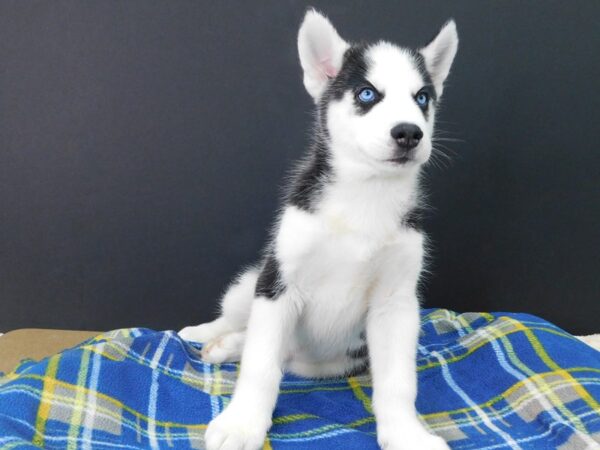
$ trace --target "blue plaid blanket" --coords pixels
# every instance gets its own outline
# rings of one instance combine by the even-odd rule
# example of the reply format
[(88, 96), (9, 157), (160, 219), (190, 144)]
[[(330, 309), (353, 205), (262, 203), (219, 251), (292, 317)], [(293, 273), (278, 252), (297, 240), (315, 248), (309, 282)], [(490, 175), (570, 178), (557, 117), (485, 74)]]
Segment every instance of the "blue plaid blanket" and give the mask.
[[(423, 325), (419, 348), (419, 393), (417, 407), (422, 419), (431, 431), (444, 437), (453, 449), (579, 449), (600, 448), (600, 353), (550, 323), (533, 316), (522, 314), (455, 313), (445, 310), (423, 311)], [(202, 449), (205, 425), (225, 407), (234, 386), (238, 365), (206, 365), (199, 358), (199, 347), (184, 342), (173, 332), (156, 332), (145, 329), (126, 329), (110, 332), (40, 362), (25, 361), (13, 372), (0, 378), (0, 449), (33, 448), (60, 449)], [(345, 379), (310, 380), (287, 375), (283, 381), (272, 428), (263, 449), (377, 449), (374, 420), (370, 403), (371, 383), (368, 375)]]

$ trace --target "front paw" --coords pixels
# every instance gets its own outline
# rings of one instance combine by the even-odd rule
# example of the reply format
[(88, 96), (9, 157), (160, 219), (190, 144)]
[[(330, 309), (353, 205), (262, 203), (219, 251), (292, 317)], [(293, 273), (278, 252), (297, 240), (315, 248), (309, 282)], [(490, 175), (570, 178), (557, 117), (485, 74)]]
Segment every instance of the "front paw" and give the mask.
[(377, 434), (378, 442), (381, 448), (385, 450), (449, 450), (447, 443), (440, 437), (429, 433), (421, 424), (417, 422), (413, 426), (378, 427)]
[(232, 403), (218, 416), (209, 423), (205, 436), (206, 450), (258, 450), (262, 448), (264, 443), (267, 432), (270, 427), (271, 423), (270, 419), (262, 420), (259, 418), (253, 408), (241, 408)]

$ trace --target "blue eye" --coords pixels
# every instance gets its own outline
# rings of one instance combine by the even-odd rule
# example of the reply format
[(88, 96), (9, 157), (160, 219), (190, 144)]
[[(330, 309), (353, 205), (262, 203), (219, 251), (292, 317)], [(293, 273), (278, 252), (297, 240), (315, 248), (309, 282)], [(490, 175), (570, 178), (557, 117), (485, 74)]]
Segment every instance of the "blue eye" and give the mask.
[(376, 98), (376, 94), (374, 90), (370, 88), (364, 88), (359, 92), (358, 97), (359, 101), (363, 103), (372, 103)]
[(419, 92), (415, 98), (416, 101), (419, 106), (423, 107), (427, 105), (429, 101), (429, 97), (427, 93), (423, 92)]

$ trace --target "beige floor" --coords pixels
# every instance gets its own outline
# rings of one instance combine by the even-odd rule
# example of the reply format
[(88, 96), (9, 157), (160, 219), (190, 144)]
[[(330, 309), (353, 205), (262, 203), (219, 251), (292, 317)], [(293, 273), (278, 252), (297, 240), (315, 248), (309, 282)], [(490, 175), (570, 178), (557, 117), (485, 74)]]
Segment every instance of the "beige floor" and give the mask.
[(582, 336), (578, 336), (579, 340), (580, 339), (592, 347), (600, 351), (600, 334), (593, 334), (595, 335)]
[(0, 372), (10, 372), (22, 359), (27, 358), (37, 360), (74, 346), (85, 340), (100, 334), (100, 332), (94, 331), (74, 331), (42, 329), (21, 329), (8, 332), (0, 337)]

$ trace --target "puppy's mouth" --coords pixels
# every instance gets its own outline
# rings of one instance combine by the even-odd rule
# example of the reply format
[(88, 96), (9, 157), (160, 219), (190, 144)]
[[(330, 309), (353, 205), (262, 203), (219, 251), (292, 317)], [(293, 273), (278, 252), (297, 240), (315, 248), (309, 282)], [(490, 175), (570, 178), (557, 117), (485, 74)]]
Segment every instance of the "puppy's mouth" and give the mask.
[(405, 156), (400, 156), (389, 159), (386, 161), (395, 164), (402, 165), (413, 159), (408, 156), (409, 155), (403, 155)]
[(403, 165), (407, 163), (415, 160), (418, 152), (418, 148), (414, 148), (408, 150), (400, 148), (397, 148), (394, 153), (395, 153), (393, 157), (386, 161), (395, 165)]

